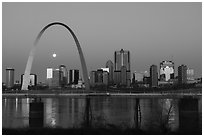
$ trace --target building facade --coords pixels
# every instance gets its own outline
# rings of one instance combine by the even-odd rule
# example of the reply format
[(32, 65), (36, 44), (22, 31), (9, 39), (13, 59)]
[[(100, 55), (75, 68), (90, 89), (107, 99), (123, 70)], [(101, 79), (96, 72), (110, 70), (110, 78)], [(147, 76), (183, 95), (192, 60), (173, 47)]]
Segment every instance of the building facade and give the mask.
[(109, 81), (109, 72), (107, 71), (103, 71), (103, 69), (99, 69), (96, 71), (91, 71), (90, 74), (90, 85), (94, 87), (94, 86), (99, 85), (108, 85)]
[(96, 79), (95, 81), (96, 77), (96, 71), (91, 71), (90, 74), (90, 84), (91, 86), (95, 86), (95, 83)]
[(114, 71), (113, 62), (110, 60), (108, 60), (106, 64), (106, 68), (109, 68), (109, 77), (108, 75), (109, 83), (112, 84), (113, 84), (113, 75)]
[(65, 65), (61, 65), (60, 64), (59, 69), (62, 73), (61, 79), (60, 82), (62, 87), (66, 86), (68, 83), (68, 79), (67, 81), (68, 77), (68, 74), (67, 69)]
[(103, 83), (104, 85), (108, 85), (109, 81), (109, 73), (107, 71), (103, 71)]
[(194, 77), (194, 69), (188, 68), (187, 71), (187, 80), (195, 80)]
[(160, 64), (160, 81), (167, 81), (175, 79), (174, 78), (174, 72), (175, 74), (174, 66), (174, 62), (170, 61), (162, 61)]
[[(130, 52), (128, 51), (126, 51), (122, 49), (119, 51), (115, 51), (114, 56), (114, 64), (115, 62), (114, 67), (115, 65), (114, 70), (114, 84), (119, 85), (126, 83), (126, 86), (130, 86), (131, 79), (130, 66)], [(125, 66), (126, 70), (126, 79), (121, 80), (123, 79), (121, 79), (122, 77), (121, 71), (122, 67), (123, 67), (124, 70), (124, 67), (122, 66)], [(124, 76), (124, 73), (123, 74)]]
[(47, 68), (47, 73), (46, 78), (47, 84), (50, 88), (52, 86), (52, 82), (53, 74), (53, 68)]
[(61, 82), (62, 78), (61, 78), (63, 74), (62, 75), (63, 72), (59, 69), (47, 68), (47, 77), (46, 77), (47, 79), (47, 83), (49, 87), (49, 88), (53, 89), (51, 88), (57, 88), (61, 87)]
[(121, 84), (122, 86), (126, 86), (127, 84), (127, 71), (126, 66), (122, 66), (121, 69), (121, 79), (120, 77), (121, 81)]
[(79, 76), (79, 70), (75, 69), (71, 69), (73, 70), (69, 70), (69, 84), (78, 84)]
[(126, 66), (126, 69), (129, 70), (130, 70), (130, 52), (122, 49), (119, 51), (115, 51), (114, 57), (115, 61), (115, 69), (116, 71), (120, 71), (122, 66)]
[(96, 77), (95, 82), (98, 84), (102, 84), (103, 82), (103, 70), (102, 69), (98, 69), (96, 72)]
[(6, 87), (8, 88), (12, 88), (14, 85), (14, 69), (12, 68), (7, 68), (6, 71)]
[(58, 70), (60, 69), (55, 69), (53, 72), (52, 84), (51, 87), (54, 88), (61, 87), (61, 81), (62, 71)]
[(186, 65), (182, 65), (178, 67), (178, 84), (183, 84), (187, 83), (187, 66)]
[(150, 87), (157, 87), (158, 85), (158, 77), (157, 66), (156, 65), (152, 65), (150, 68)]

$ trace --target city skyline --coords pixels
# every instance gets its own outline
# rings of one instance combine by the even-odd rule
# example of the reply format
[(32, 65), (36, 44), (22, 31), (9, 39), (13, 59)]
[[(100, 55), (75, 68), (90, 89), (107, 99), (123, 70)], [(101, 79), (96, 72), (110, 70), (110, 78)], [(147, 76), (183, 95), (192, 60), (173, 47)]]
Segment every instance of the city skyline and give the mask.
[[(5, 82), (5, 72), (7, 67), (11, 67), (15, 69), (15, 80), (19, 80), (25, 69), (27, 59), (32, 46), (35, 39), (40, 30), (47, 24), (56, 20), (67, 24), (72, 28), (79, 40), (87, 63), (88, 73), (98, 68), (105, 67), (105, 63), (109, 60), (114, 61), (114, 52), (123, 48), (124, 49), (130, 51), (131, 73), (135, 71), (149, 70), (150, 65), (154, 64), (158, 66), (161, 61), (166, 60), (173, 60), (175, 64), (175, 71), (177, 76), (177, 67), (184, 64), (195, 70), (195, 77), (202, 77), (202, 38), (201, 3), (113, 3), (3, 3), (2, 40), (2, 81)], [(56, 26), (49, 29), (44, 35), (39, 43), (31, 72), (40, 76), (38, 81), (44, 81), (46, 77), (46, 69), (48, 66), (53, 67), (57, 67), (62, 64), (66, 65), (68, 69), (79, 69), (81, 73), (80, 62), (75, 44), (71, 36), (61, 26)], [(52, 54), (56, 53), (57, 57), (53, 59)], [(50, 9), (56, 9), (55, 13)], [(137, 19), (133, 18), (134, 15)], [(46, 8), (46, 11), (42, 10)], [(34, 16), (38, 14), (40, 16)]]

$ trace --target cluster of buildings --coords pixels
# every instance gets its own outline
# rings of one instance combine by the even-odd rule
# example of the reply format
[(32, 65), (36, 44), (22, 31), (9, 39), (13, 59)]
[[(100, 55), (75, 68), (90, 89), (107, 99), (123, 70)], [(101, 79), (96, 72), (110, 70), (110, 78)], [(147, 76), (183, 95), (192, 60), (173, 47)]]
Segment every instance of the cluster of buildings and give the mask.
[[(60, 65), (59, 68), (56, 69), (52, 68), (47, 68), (46, 80), (45, 84), (50, 88), (48, 89), (60, 88), (64, 88), (70, 86), (68, 87), (75, 88), (83, 88), (84, 86), (84, 85), (81, 78), (79, 76), (79, 70), (75, 69), (70, 69), (72, 70), (67, 71), (67, 69), (65, 65)], [(7, 68), (6, 71), (6, 83), (4, 83), (7, 89), (12, 89), (15, 85), (19, 85), (21, 87), (23, 82), (24, 76), (24, 74), (21, 75), (20, 83), (19, 81), (15, 81), (14, 83), (14, 71), (16, 71), (12, 68)], [(29, 87), (33, 87), (37, 86), (37, 75), (35, 74), (30, 74), (30, 80)]]
[(159, 70), (157, 66), (158, 65), (151, 65), (150, 68), (149, 73), (148, 71), (140, 72), (135, 71), (131, 77), (130, 62), (130, 52), (122, 49), (119, 51), (115, 51), (114, 56), (114, 63), (110, 60), (107, 61), (105, 68), (100, 68), (96, 70), (91, 71), (90, 74), (90, 82), (91, 86), (104, 85), (113, 85), (119, 87), (131, 87), (132, 85), (136, 85), (139, 87), (150, 87), (152, 88), (160, 86), (176, 84), (181, 84), (194, 83), (198, 82), (194, 79), (194, 70), (189, 68), (188, 69), (186, 65), (182, 65), (178, 67), (178, 76), (175, 76), (175, 65), (173, 61), (163, 61), (160, 63)]
[[(6, 71), (6, 83), (3, 83), (3, 87), (4, 85), (7, 89), (11, 89), (15, 87), (13, 86), (21, 86), (22, 83), (24, 78), (24, 74), (21, 75), (20, 80), (14, 81), (14, 74), (15, 70), (12, 68), (7, 68)], [(38, 85), (37, 84), (37, 75), (35, 74), (30, 74), (30, 80), (29, 85), (30, 87)]]
[(134, 72), (132, 82), (138, 84), (138, 86), (155, 87), (169, 85), (179, 85), (195, 83), (199, 82), (199, 80), (196, 80), (194, 77), (194, 70), (190, 68), (187, 68), (187, 66), (182, 64), (178, 68), (178, 76), (175, 76), (175, 66), (173, 61), (163, 61), (160, 63), (159, 70), (156, 65), (149, 66), (151, 67), (150, 68), (149, 75), (147, 71), (145, 72)]
[(115, 85), (119, 86), (128, 87), (131, 85), (131, 79), (130, 62), (130, 52), (122, 49), (119, 51), (115, 51), (114, 56), (114, 63), (110, 60), (107, 61), (105, 68), (101, 68), (90, 72), (90, 82), (91, 86), (100, 85), (100, 84), (109, 85)]
[[(162, 61), (158, 69), (157, 65), (151, 65), (149, 71), (140, 72), (134, 71), (131, 76), (130, 63), (130, 52), (126, 50), (121, 49), (120, 51), (115, 51), (114, 56), (114, 63), (110, 60), (106, 61), (105, 67), (90, 71), (89, 79), (91, 87), (93, 87), (101, 85), (119, 87), (131, 87), (132, 85), (136, 85), (139, 87), (150, 87), (152, 88), (165, 85), (174, 84), (178, 84), (195, 83), (199, 81), (194, 79), (194, 70), (189, 68), (185, 65), (180, 65), (178, 68), (178, 76), (175, 76), (175, 66), (173, 61)], [(51, 68), (47, 68), (46, 83), (50, 89), (55, 88), (64, 88), (68, 87), (75, 88), (84, 88), (84, 84), (79, 76), (79, 70), (75, 69), (72, 69), (68, 71), (65, 65), (60, 65), (58, 69)], [(14, 68), (6, 68), (6, 81), (5, 86), (10, 89), (14, 86)], [(30, 74), (30, 86), (37, 86), (37, 74)], [(21, 84), (23, 80), (24, 76), (22, 73), (20, 82), (16, 81), (17, 84)]]
[(67, 71), (67, 69), (65, 65), (60, 65), (58, 69), (48, 68), (47, 69), (47, 73), (46, 80), (47, 84), (49, 87), (50, 88), (61, 88), (61, 87), (63, 88), (68, 86), (68, 85), (72, 87), (73, 88), (83, 88), (84, 86), (83, 82), (82, 84), (82, 80), (79, 76), (79, 70), (75, 69), (70, 69), (72, 70)]

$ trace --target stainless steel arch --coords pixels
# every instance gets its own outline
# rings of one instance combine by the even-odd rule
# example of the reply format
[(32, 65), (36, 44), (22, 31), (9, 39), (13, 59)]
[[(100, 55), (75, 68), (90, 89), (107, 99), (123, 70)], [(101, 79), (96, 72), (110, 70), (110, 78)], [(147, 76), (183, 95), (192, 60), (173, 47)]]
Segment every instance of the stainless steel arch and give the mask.
[(90, 88), (88, 76), (86, 64), (81, 47), (80, 48), (80, 44), (76, 36), (72, 30), (66, 25), (60, 22), (55, 22), (51, 23), (46, 26), (42, 29), (38, 35), (30, 52), (26, 67), (25, 71), (24, 76), (22, 87), (21, 89), (24, 90), (28, 90), (29, 81), (30, 73), (32, 65), (33, 60), (36, 50), (36, 46), (41, 37), (45, 30), (51, 26), (56, 25), (60, 25), (66, 28), (71, 34), (75, 41), (78, 51), (80, 57), (81, 65), (83, 73), (83, 77), (85, 82), (85, 86), (86, 90), (89, 90)]

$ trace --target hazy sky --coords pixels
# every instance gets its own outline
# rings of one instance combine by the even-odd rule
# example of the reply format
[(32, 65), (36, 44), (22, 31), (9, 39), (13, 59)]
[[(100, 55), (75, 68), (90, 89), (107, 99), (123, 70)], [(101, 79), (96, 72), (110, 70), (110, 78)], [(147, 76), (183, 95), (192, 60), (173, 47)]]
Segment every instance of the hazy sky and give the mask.
[[(79, 40), (87, 63), (88, 71), (94, 70), (105, 66), (106, 61), (110, 60), (114, 61), (114, 51), (119, 50), (122, 48), (130, 51), (131, 65), (131, 71), (142, 71), (149, 70), (150, 65), (155, 64), (158, 66), (162, 60), (172, 60), (175, 62), (176, 74), (177, 76), (177, 67), (182, 64), (194, 69), (196, 77), (202, 77), (202, 3), (114, 3), (86, 3), (3, 3), (2, 24), (2, 76), (2, 81), (5, 81), (5, 68), (10, 67), (15, 68), (15, 80), (20, 80), (20, 75), (24, 73), (26, 64), (31, 48), (36, 37), (40, 30), (46, 25), (52, 22), (57, 21), (67, 24), (74, 32)], [(74, 41), (69, 32), (61, 26), (52, 26), (43, 35), (38, 45), (31, 72), (38, 75), (38, 81), (44, 81), (46, 77), (46, 67), (52, 67), (56, 68), (61, 64), (66, 65), (68, 69), (81, 69), (80, 61)], [(54, 51), (57, 55), (56, 59), (52, 57)]]

